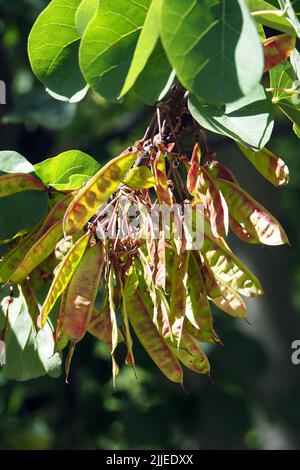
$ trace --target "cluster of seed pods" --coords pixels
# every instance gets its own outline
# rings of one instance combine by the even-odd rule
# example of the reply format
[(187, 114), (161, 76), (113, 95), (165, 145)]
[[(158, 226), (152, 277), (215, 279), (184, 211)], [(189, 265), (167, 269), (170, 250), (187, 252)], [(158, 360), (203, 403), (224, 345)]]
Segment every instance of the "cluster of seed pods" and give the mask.
[[(183, 366), (199, 374), (209, 374), (210, 365), (200, 343), (222, 344), (214, 328), (212, 312), (212, 304), (231, 316), (245, 319), (248, 315), (242, 297), (262, 296), (263, 290), (258, 280), (228, 246), (225, 239), (229, 229), (245, 243), (271, 245), (288, 243), (287, 236), (278, 221), (243, 189), (231, 171), (209, 155), (203, 160), (198, 142), (190, 154), (174, 153), (174, 144), (168, 145), (161, 140), (155, 143), (142, 140), (108, 163), (79, 190), (60, 195), (45, 220), (26, 235), (20, 238), (0, 262), (0, 282), (19, 285), (36, 328), (43, 328), (56, 304), (60, 302), (60, 313), (56, 322), (54, 334), (57, 350), (61, 351), (69, 344), (71, 348), (66, 364), (68, 370), (75, 345), (81, 341), (87, 332), (107, 344), (111, 354), (114, 382), (119, 369), (115, 355), (120, 343), (125, 343), (127, 349), (126, 362), (128, 366), (135, 367), (132, 330), (154, 362), (169, 380), (183, 384)], [(184, 233), (181, 240), (175, 242), (171, 225), (171, 238), (167, 240), (164, 234), (164, 227), (160, 225), (159, 238), (154, 236), (154, 223), (150, 215), (154, 200), (171, 207), (177, 204), (189, 204), (193, 212), (201, 209), (203, 216), (203, 243), (200, 249), (191, 249), (187, 246)], [(261, 174), (273, 184), (279, 186), (288, 182), (288, 170), (284, 162), (266, 148), (256, 153), (239, 145), (240, 149)], [(0, 177), (0, 189), (3, 194), (16, 192), (21, 181), (23, 189), (44, 189), (42, 183), (31, 176), (17, 174)], [(128, 208), (132, 202), (138, 205), (143, 223), (136, 237), (121, 237), (118, 219), (119, 212), (130, 223)], [(42, 306), (38, 305), (34, 290), (42, 278), (50, 285)], [(112, 240), (100, 236), (107, 225), (115, 227), (116, 235)], [(102, 208), (105, 203), (110, 207), (110, 219), (105, 218)]]

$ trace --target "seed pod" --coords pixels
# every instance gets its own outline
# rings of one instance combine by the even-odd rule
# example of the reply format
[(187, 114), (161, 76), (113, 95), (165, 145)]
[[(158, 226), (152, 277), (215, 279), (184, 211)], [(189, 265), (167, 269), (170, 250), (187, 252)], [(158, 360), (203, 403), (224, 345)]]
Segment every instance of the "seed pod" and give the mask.
[(257, 242), (267, 245), (274, 246), (281, 245), (289, 242), (284, 230), (278, 221), (260, 204), (239, 186), (236, 185), (228, 181), (221, 180), (217, 180), (217, 183), (223, 194), (229, 207), (230, 215), (234, 221), (240, 225), (248, 232), (251, 237), (256, 238)]
[(227, 284), (221, 281), (218, 281), (219, 288), (221, 293), (220, 297), (211, 299), (214, 304), (220, 309), (226, 313), (230, 315), (235, 317), (246, 318), (247, 316), (247, 311), (246, 306), (244, 302), (238, 293), (231, 287)]
[(15, 283), (19, 283), (27, 277), (30, 272), (31, 272), (41, 263), (53, 252), (56, 245), (58, 241), (63, 235), (62, 227), (62, 223), (63, 222), (59, 221), (46, 232), (29, 250), (26, 254), (24, 258), (17, 268), (10, 277), (11, 282)]
[(29, 314), (35, 327), (37, 326), (37, 319), (39, 315), (40, 312), (38, 302), (34, 292), (28, 280), (24, 280), (20, 286), (22, 294), (25, 300)]
[(128, 150), (106, 164), (78, 193), (70, 205), (65, 215), (63, 224), (65, 234), (69, 235), (73, 235), (83, 228), (90, 218), (95, 215), (100, 206), (104, 204), (108, 199), (117, 189), (127, 174), (137, 157), (137, 153), (133, 151)]
[(192, 195), (196, 187), (199, 174), (201, 159), (201, 150), (198, 143), (196, 143), (194, 147), (191, 160), (191, 164), (190, 168), (188, 172), (187, 181), (187, 188), (190, 193)]
[(116, 312), (115, 308), (114, 291), (114, 270), (112, 266), (110, 268), (108, 282), (108, 302), (110, 315), (111, 329), (111, 349), (112, 365), (113, 385), (115, 389), (116, 383), (116, 377), (119, 372), (119, 368), (117, 363), (115, 359), (115, 351), (117, 347), (118, 343), (118, 330)]
[(209, 265), (205, 262), (201, 262), (199, 254), (195, 254), (195, 259), (197, 259), (198, 265), (199, 265), (201, 269), (201, 273), (203, 278), (205, 290), (209, 298), (212, 299), (217, 298), (221, 296), (221, 292), (218, 283), (217, 279), (216, 279), (212, 270)]
[(90, 247), (86, 250), (73, 275), (67, 289), (64, 305), (64, 312), (62, 318), (62, 330), (64, 334), (72, 343), (76, 343), (80, 341), (86, 333), (91, 317), (95, 301), (99, 288), (104, 261), (104, 251), (102, 243)]
[(0, 197), (5, 197), (27, 190), (45, 191), (47, 189), (45, 185), (40, 181), (33, 176), (29, 174), (23, 173), (11, 173), (0, 176)]
[(168, 378), (173, 382), (182, 383), (183, 377), (182, 369), (178, 361), (163, 340), (152, 321), (147, 311), (140, 295), (138, 291), (134, 291), (131, 298), (126, 298), (127, 311), (130, 322), (134, 330), (136, 335), (146, 351), (158, 367), (164, 374)]
[(155, 186), (158, 199), (160, 204), (164, 203), (171, 206), (172, 198), (168, 186), (165, 164), (165, 157), (163, 153), (159, 151), (153, 165), (153, 171), (156, 185)]
[(54, 306), (56, 302), (59, 297), (67, 287), (86, 249), (89, 240), (90, 234), (86, 233), (75, 243), (71, 249), (67, 254), (60, 265), (56, 272), (55, 276), (51, 285), (46, 299), (43, 305), (38, 321), (38, 325), (41, 329), (46, 322), (48, 315)]
[(215, 338), (216, 336), (213, 327), (213, 321), (209, 303), (205, 289), (200, 267), (195, 254), (192, 254), (189, 259), (188, 274), (188, 280), (189, 294), (187, 298), (186, 309), (186, 317), (192, 326), (196, 329), (197, 339), (207, 343), (216, 343)]
[(180, 347), (181, 336), (185, 315), (186, 306), (187, 288), (188, 267), (189, 259), (189, 251), (186, 250), (179, 255), (175, 252), (172, 277), (171, 294), (170, 314), (169, 315), (171, 329), (178, 348)]
[(227, 180), (232, 182), (236, 184), (239, 184), (237, 179), (232, 172), (228, 168), (218, 161), (217, 160), (213, 160), (209, 165), (209, 171), (211, 175), (215, 178)]
[(208, 212), (211, 225), (212, 232), (215, 237), (219, 238), (223, 237), (228, 234), (229, 226), (229, 218), (228, 207), (222, 193), (218, 188), (214, 180), (209, 173), (203, 167), (201, 168), (200, 179), (202, 188), (205, 190), (206, 200), (206, 208)]
[(296, 38), (288, 34), (282, 34), (280, 35), (271, 37), (266, 39), (263, 44), (264, 48), (264, 53), (265, 63), (264, 72), (268, 71), (280, 64), (289, 58), (292, 52), (296, 45)]
[(185, 347), (179, 350), (173, 347), (172, 346), (171, 350), (174, 354), (180, 361), (184, 365), (189, 369), (196, 373), (201, 374), (209, 374), (210, 370), (210, 365), (208, 360), (205, 354), (201, 348), (198, 342), (187, 332), (183, 328), (182, 335), (182, 339)]
[(140, 166), (142, 167), (136, 167), (130, 170), (129, 174), (128, 175), (124, 181), (124, 183), (132, 189), (138, 190), (140, 189), (147, 188), (151, 188), (156, 185), (155, 184), (155, 180), (149, 168), (145, 166)]
[(60, 200), (56, 203), (47, 216), (45, 220), (38, 233), (38, 238), (39, 238), (44, 234), (54, 225), (59, 221), (62, 221), (64, 217), (66, 211), (70, 203), (74, 197), (74, 192), (73, 194), (69, 194), (65, 196)]
[(63, 320), (65, 309), (65, 302), (67, 290), (66, 290), (62, 293), (60, 305), (60, 310), (58, 318), (56, 327), (53, 335), (54, 337), (55, 344), (56, 348), (56, 352), (60, 352), (66, 347), (68, 343), (68, 339), (65, 335), (63, 329)]
[(263, 149), (257, 152), (255, 152), (245, 147), (238, 143), (238, 147), (258, 171), (269, 181), (275, 186), (281, 186), (287, 184), (289, 180), (289, 170), (286, 164), (272, 152), (266, 148)]
[(3, 259), (0, 263), (0, 282), (3, 283), (9, 281), (12, 274), (16, 269), (16, 268), (22, 261), (27, 253), (34, 243), (36, 239), (37, 228), (36, 227), (25, 236), (21, 238), (19, 242), (7, 253), (5, 255)]
[[(100, 311), (95, 305), (92, 312), (91, 319), (87, 331), (99, 340), (107, 343), (112, 350), (112, 324), (110, 316), (109, 308), (105, 308)], [(124, 338), (119, 328), (118, 330), (118, 345), (120, 342), (124, 342)]]
[(201, 249), (201, 253), (204, 258), (204, 260), (211, 268), (216, 278), (221, 280), (228, 284), (236, 291), (242, 295), (250, 297), (263, 295), (263, 290), (258, 280), (242, 262), (226, 247), (224, 243), (214, 238), (210, 233), (210, 226), (207, 227), (207, 222), (205, 219), (205, 234), (203, 248)]

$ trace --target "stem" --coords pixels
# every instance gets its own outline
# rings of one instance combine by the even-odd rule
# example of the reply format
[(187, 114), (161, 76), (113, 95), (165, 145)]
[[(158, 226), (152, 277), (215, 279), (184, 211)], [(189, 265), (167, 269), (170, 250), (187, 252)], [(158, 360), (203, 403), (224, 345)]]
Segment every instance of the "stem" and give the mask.
[(155, 111), (147, 128), (143, 137), (141, 141), (141, 143), (144, 143), (146, 140), (153, 124), (156, 116), (157, 116), (157, 115), (156, 111)]

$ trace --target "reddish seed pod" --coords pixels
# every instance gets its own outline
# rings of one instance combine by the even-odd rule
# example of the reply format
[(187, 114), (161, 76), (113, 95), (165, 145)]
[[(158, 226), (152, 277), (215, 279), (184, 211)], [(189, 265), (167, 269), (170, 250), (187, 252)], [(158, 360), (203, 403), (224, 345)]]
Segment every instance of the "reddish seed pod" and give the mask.
[(271, 37), (265, 40), (263, 44), (264, 48), (264, 53), (265, 63), (264, 72), (268, 71), (280, 64), (289, 58), (296, 44), (296, 38), (288, 34), (283, 34)]
[(65, 336), (73, 343), (77, 343), (82, 339), (86, 332), (91, 318), (94, 305), (100, 283), (104, 260), (104, 249), (101, 243), (87, 249), (80, 262), (69, 284), (64, 303), (64, 311), (62, 317), (62, 330)]

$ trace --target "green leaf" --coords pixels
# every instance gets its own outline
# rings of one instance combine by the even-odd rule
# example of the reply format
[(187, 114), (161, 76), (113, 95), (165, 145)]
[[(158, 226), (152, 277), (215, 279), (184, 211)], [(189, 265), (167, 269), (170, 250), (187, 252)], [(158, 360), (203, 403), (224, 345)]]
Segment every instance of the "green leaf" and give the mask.
[[(275, 7), (271, 4), (263, 0), (247, 0), (250, 9), (254, 14), (253, 18), (259, 23), (260, 23), (267, 27), (293, 35), (295, 33), (294, 29), (289, 22), (281, 12)], [(270, 14), (272, 10), (275, 13)], [(263, 13), (265, 9), (266, 13)]]
[(300, 127), (298, 125), (294, 124), (293, 126), (293, 130), (297, 137), (300, 139)]
[(54, 344), (52, 328), (48, 322), (40, 332), (36, 333), (33, 322), (28, 312), (24, 298), (19, 292), (19, 296), (15, 298), (13, 302), (9, 307), (9, 322), (7, 334), (5, 338), (6, 352), (6, 364), (3, 368), (4, 375), (11, 380), (23, 381), (43, 376), (47, 374), (54, 378), (60, 376), (61, 356), (54, 352)]
[(300, 55), (299, 51), (295, 48), (292, 53), (290, 59), (291, 64), (294, 70), (296, 76), (299, 81), (300, 79)]
[[(293, 27), (299, 39), (300, 37), (300, 24), (295, 11), (292, 4), (291, 0), (278, 0), (279, 6), (280, 4), (281, 9), (284, 13), (284, 15), (289, 22)], [(295, 1), (292, 2), (295, 3)]]
[(29, 57), (32, 69), (35, 74), (44, 84), (47, 88), (60, 95), (66, 96), (70, 98), (86, 85), (79, 68), (78, 57), (79, 44), (80, 36), (76, 28), (75, 21), (76, 12), (81, 0), (53, 0), (46, 9), (40, 14), (33, 27), (29, 36), (28, 45), (28, 49)]
[(12, 151), (0, 151), (0, 174), (13, 173), (31, 173), (35, 171), (33, 165), (24, 157), (16, 152)]
[(159, 36), (159, 17), (161, 8), (162, 0), (152, 0), (148, 13), (145, 20), (144, 26), (139, 37), (137, 44), (130, 67), (125, 83), (119, 97), (121, 97), (126, 94), (132, 87), (143, 70), (157, 43)]
[(128, 73), (140, 33), (142, 29), (148, 10), (150, 4), (150, 0), (141, 0), (137, 2), (134, 0), (118, 0), (118, 2), (113, 2), (110, 0), (101, 0), (101, 7), (94, 18), (89, 24), (82, 39), (80, 50), (80, 65), (84, 76), (89, 85), (106, 99), (114, 101), (118, 98), (123, 87)]
[(282, 100), (278, 106), (278, 107), (293, 124), (299, 127), (300, 127), (300, 105), (295, 105), (290, 101), (286, 100)]
[(195, 96), (191, 96), (189, 100), (189, 108), (193, 116), (200, 125), (213, 132), (227, 136), (241, 143), (245, 146), (254, 150), (259, 150), (265, 146), (269, 140), (271, 136), (274, 124), (273, 109), (270, 98), (266, 94), (263, 87), (260, 85), (246, 97), (235, 102), (224, 106), (217, 106), (204, 104)]
[(49, 184), (55, 188), (61, 190), (73, 190), (78, 189), (90, 178), (99, 171), (100, 167), (99, 163), (87, 154), (83, 152), (75, 150), (69, 150), (71, 151), (64, 152), (55, 157), (46, 160), (34, 166), (36, 173), (45, 184)]
[(175, 75), (165, 53), (160, 40), (159, 40), (144, 69), (137, 79), (133, 88), (135, 92), (144, 103), (151, 105), (162, 99), (170, 88), (175, 79)]
[(40, 222), (45, 216), (47, 212), (48, 202), (48, 193), (45, 191), (25, 191), (6, 197), (0, 199), (0, 240), (8, 240), (19, 234)]
[(276, 104), (282, 100), (286, 99), (290, 101), (293, 100), (293, 96), (296, 90), (294, 83), (296, 79), (295, 73), (289, 61), (286, 61), (281, 64), (277, 66), (270, 70), (270, 86), (273, 91), (273, 97), (272, 101)]
[(97, 11), (99, 6), (99, 0), (82, 0), (80, 5), (78, 8), (75, 18), (75, 22), (77, 30), (81, 37), (82, 37), (88, 25), (93, 18)]
[(262, 48), (257, 31), (244, 0), (213, 0), (185, 0), (163, 0), (161, 19), (161, 31), (162, 41), (168, 57), (181, 83), (190, 91), (210, 102), (233, 102), (250, 93), (258, 84), (262, 76), (264, 64)]
[(138, 190), (144, 188), (150, 188), (154, 186), (155, 186), (155, 179), (150, 170), (148, 167), (143, 166), (141, 167), (137, 167), (131, 170), (128, 176), (124, 181), (124, 183), (132, 189)]

